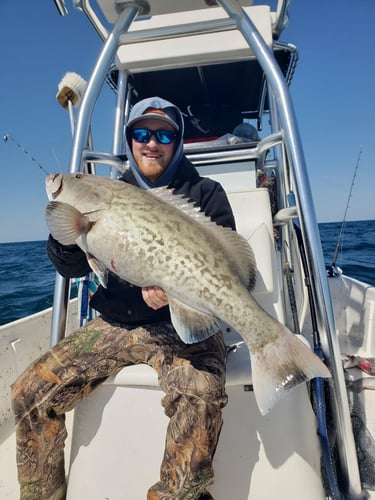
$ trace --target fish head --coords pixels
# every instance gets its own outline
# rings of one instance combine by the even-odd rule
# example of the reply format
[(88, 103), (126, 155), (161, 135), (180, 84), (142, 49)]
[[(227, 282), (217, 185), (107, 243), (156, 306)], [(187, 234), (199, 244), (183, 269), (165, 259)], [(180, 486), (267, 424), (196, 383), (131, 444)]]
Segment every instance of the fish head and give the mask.
[(72, 205), (74, 207), (82, 213), (89, 213), (93, 211), (102, 210), (108, 208), (111, 204), (113, 196), (113, 191), (109, 178), (94, 175), (78, 173), (72, 173), (64, 174), (54, 173), (48, 175), (46, 179), (46, 190), (49, 201), (57, 201)]

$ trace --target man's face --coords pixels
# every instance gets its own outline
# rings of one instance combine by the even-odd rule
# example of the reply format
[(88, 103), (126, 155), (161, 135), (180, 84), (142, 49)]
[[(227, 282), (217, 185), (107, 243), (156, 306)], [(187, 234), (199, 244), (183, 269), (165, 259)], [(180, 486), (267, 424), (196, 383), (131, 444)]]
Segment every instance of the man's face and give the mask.
[[(141, 143), (132, 139), (132, 148), (133, 156), (141, 172), (146, 178), (152, 182), (155, 182), (161, 175), (168, 166), (174, 154), (175, 140), (170, 144), (162, 144), (158, 142), (153, 134), (148, 143)], [(145, 128), (151, 130), (167, 130), (174, 131), (173, 127), (161, 120), (149, 119), (144, 119), (137, 122), (134, 128)]]

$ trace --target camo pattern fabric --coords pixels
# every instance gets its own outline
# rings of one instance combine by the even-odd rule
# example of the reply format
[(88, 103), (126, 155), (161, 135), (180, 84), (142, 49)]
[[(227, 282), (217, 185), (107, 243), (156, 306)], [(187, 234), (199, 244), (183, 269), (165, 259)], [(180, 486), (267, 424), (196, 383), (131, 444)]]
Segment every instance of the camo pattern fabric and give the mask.
[(139, 327), (129, 330), (119, 325), (97, 318), (66, 338), (37, 360), (19, 377), (12, 387), (13, 407), (16, 421), (17, 456), (18, 476), (21, 487), (21, 500), (58, 499), (65, 497), (64, 442), (66, 437), (65, 412), (72, 410), (80, 400), (89, 394), (108, 377), (128, 365), (143, 363), (149, 364), (157, 371), (160, 386), (165, 393), (162, 403), (165, 413), (170, 419), (167, 431), (165, 450), (160, 472), (160, 482), (150, 488), (147, 495), (147, 500), (206, 499), (212, 498), (205, 488), (213, 479), (212, 461), (222, 425), (221, 410), (227, 402), (225, 390), (225, 373), (226, 351), (223, 337), (220, 332), (200, 343), (187, 345), (180, 340), (169, 322)]

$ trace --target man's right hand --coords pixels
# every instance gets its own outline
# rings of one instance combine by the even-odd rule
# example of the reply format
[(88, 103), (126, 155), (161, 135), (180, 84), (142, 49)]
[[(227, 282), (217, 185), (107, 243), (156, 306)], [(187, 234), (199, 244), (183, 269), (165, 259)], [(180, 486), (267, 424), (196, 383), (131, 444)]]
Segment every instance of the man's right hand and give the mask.
[(154, 286), (148, 287), (142, 287), (142, 296), (147, 305), (151, 308), (155, 310), (159, 309), (164, 306), (168, 305), (168, 299), (165, 293), (161, 288)]

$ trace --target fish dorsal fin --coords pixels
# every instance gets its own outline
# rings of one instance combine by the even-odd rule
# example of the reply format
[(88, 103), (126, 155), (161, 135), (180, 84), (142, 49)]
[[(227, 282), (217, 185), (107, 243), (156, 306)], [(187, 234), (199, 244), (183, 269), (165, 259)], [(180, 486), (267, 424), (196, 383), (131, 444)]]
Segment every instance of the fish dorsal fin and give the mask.
[(229, 228), (223, 228), (217, 225), (214, 229), (219, 228), (218, 237), (222, 244), (227, 255), (232, 259), (243, 284), (250, 292), (254, 289), (256, 281), (257, 271), (255, 256), (253, 251), (247, 240), (235, 231), (234, 231)]
[(169, 306), (172, 323), (178, 335), (184, 343), (189, 344), (199, 342), (206, 339), (219, 331), (220, 327), (220, 323), (215, 317), (208, 313), (203, 312), (193, 308), (185, 304), (173, 297), (168, 296)]
[(195, 202), (189, 200), (185, 195), (173, 194), (173, 189), (162, 187), (158, 187), (149, 190), (146, 192), (175, 207), (198, 222), (205, 225), (211, 233), (220, 243), (227, 256), (234, 266), (234, 270), (238, 273), (243, 284), (250, 290), (254, 288), (256, 280), (256, 265), (254, 253), (248, 242), (238, 233), (230, 228), (218, 225), (197, 206)]
[(200, 208), (196, 203), (190, 200), (186, 195), (182, 194), (174, 194), (173, 188), (163, 187), (158, 187), (147, 190), (146, 192), (175, 207), (179, 209), (188, 215), (194, 218), (198, 218), (202, 216), (207, 218)]

